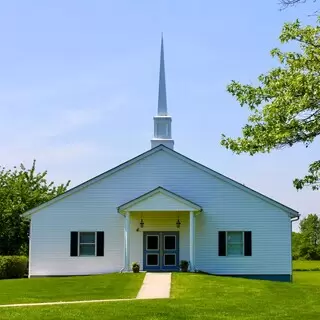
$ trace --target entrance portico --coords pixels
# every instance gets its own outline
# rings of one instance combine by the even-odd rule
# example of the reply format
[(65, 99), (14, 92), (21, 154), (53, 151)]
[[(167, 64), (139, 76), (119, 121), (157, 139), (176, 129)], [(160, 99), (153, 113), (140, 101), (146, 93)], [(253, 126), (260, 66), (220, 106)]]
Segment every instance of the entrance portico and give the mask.
[(193, 202), (161, 187), (158, 187), (118, 207), (118, 212), (125, 216), (124, 231), (124, 264), (126, 272), (130, 270), (132, 261), (138, 261), (144, 270), (155, 270), (159, 271), (166, 270), (179, 270), (179, 264), (180, 260), (188, 260), (190, 271), (194, 271), (195, 267), (195, 216), (202, 211), (201, 207)]

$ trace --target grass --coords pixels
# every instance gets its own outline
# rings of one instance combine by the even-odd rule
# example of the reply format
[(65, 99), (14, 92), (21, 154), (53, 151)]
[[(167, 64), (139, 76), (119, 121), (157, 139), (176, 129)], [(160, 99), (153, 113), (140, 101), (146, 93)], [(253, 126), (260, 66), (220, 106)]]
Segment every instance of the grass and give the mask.
[[(196, 274), (173, 274), (172, 291), (172, 299), (146, 300), (91, 304), (67, 305), (22, 308), (0, 309), (0, 320), (17, 319), (33, 320), (48, 319), (75, 319), (79, 320), (86, 319), (149, 319), (153, 320), (164, 319), (215, 319), (230, 320), (237, 319), (241, 320), (292, 319), (319, 319), (320, 309), (319, 299), (320, 293), (320, 272), (295, 272), (294, 277), (294, 283), (284, 283), (212, 276)], [(131, 276), (123, 274), (117, 276)]]
[(0, 304), (39, 302), (61, 301), (80, 300), (98, 299), (119, 298), (135, 298), (141, 286), (144, 274), (113, 274), (93, 276), (44, 278), (5, 280), (0, 280)]
[(313, 272), (295, 272), (294, 275), (294, 283), (307, 285), (310, 286), (318, 286), (320, 289), (320, 271), (315, 271)]
[(296, 271), (320, 271), (320, 260), (316, 261), (300, 260), (297, 260), (293, 261), (293, 270)]

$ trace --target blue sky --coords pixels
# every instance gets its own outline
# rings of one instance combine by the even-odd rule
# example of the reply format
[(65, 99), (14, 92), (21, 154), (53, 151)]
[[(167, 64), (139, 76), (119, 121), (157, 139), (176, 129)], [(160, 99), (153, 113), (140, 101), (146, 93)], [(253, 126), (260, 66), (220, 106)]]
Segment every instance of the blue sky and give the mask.
[(173, 118), (173, 136), (177, 151), (273, 198), (306, 214), (319, 211), (319, 193), (308, 190), (297, 192), (292, 185), (293, 178), (303, 176), (309, 163), (319, 159), (320, 146), (315, 144), (307, 150), (301, 146), (252, 157), (245, 155), (238, 156), (220, 146), (221, 133), (234, 136), (239, 134), (248, 114), (226, 90), (227, 84), (233, 79), (248, 83), (255, 83), (257, 76), (277, 64), (269, 55), (269, 50), (278, 45), (278, 37), (283, 23), (299, 17), (306, 23), (314, 23), (315, 17), (307, 17), (314, 9), (314, 5), (305, 4), (279, 12), (278, 0), (258, 1), (254, 0), (232, 1), (154, 1), (102, 1), (93, 0), (17, 1), (12, 0), (0, 3), (0, 108), (1, 164), (10, 167), (21, 162), (31, 166), (32, 159), (37, 159), (39, 170), (48, 169), (50, 179), (60, 183), (70, 179), (73, 186), (98, 174), (149, 149), (153, 131), (153, 117), (156, 113), (160, 46), (160, 34), (164, 32), (168, 109)]

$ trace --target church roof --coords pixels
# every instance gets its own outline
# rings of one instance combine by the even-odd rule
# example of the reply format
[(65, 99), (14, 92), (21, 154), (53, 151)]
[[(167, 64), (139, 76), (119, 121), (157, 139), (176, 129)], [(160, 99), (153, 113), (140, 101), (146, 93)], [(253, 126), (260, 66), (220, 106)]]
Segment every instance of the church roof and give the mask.
[(31, 215), (48, 206), (56, 202), (93, 184), (143, 159), (157, 152), (162, 151), (166, 152), (198, 168), (219, 179), (224, 181), (249, 193), (265, 201), (278, 207), (288, 213), (292, 217), (299, 217), (299, 213), (295, 210), (278, 202), (250, 188), (207, 167), (167, 147), (163, 145), (160, 145), (143, 153), (113, 168), (77, 186), (70, 189), (64, 193), (43, 204), (32, 209), (23, 214), (26, 216)]

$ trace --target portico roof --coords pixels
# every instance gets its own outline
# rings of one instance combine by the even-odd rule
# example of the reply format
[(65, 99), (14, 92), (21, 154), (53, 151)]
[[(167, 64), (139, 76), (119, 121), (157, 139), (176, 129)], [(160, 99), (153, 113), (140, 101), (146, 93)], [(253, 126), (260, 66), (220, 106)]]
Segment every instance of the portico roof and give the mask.
[(121, 213), (136, 211), (188, 211), (201, 212), (202, 210), (201, 206), (187, 199), (160, 186), (127, 202), (118, 207), (118, 212)]

